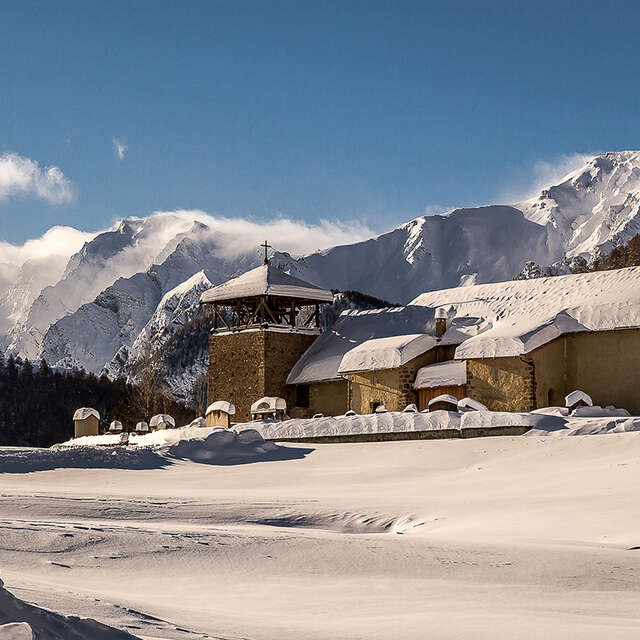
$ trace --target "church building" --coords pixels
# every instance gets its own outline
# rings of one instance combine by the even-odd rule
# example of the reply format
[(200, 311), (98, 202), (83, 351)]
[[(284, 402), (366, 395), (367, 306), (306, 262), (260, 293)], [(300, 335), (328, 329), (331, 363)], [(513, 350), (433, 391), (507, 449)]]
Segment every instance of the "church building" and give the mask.
[(387, 411), (401, 411), (412, 404), (425, 411), (433, 399), (444, 395), (459, 399), (469, 397), (496, 411), (526, 412), (546, 406), (563, 405), (565, 395), (580, 388), (603, 406), (616, 404), (640, 416), (640, 394), (637, 390), (637, 367), (640, 362), (640, 267), (537, 279), (477, 285), (423, 293), (406, 306), (371, 310), (345, 310), (324, 333), (320, 326), (320, 307), (334, 300), (331, 292), (289, 275), (265, 260), (265, 264), (202, 294), (202, 303), (212, 308), (213, 326), (210, 342), (209, 403), (222, 400), (235, 404), (237, 422), (251, 420), (251, 405), (262, 398), (283, 398), (289, 417), (337, 416), (351, 410), (359, 414), (373, 413), (383, 404)]

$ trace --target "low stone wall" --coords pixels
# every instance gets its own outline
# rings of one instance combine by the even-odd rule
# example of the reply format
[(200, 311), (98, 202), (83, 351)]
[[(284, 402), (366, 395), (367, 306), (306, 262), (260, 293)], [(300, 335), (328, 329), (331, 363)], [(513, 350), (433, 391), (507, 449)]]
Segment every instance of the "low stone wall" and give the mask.
[(497, 426), (487, 427), (477, 427), (461, 429), (446, 429), (422, 431), (388, 432), (353, 434), (292, 438), (274, 438), (269, 440), (275, 442), (308, 443), (348, 443), (417, 440), (446, 439), (454, 439), (501, 436), (521, 436), (532, 428), (528, 426), (515, 426), (511, 425), (502, 427)]

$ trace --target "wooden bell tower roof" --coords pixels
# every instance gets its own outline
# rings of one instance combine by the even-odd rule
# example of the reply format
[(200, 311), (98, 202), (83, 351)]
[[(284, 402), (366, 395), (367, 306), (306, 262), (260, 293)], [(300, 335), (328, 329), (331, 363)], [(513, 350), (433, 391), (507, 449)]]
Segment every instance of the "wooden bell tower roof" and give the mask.
[(201, 298), (201, 303), (213, 303), (219, 305), (232, 305), (239, 300), (246, 301), (251, 298), (259, 299), (267, 295), (270, 299), (277, 298), (296, 299), (299, 305), (311, 305), (319, 303), (329, 303), (333, 301), (333, 293), (290, 275), (279, 269), (267, 263), (204, 292)]

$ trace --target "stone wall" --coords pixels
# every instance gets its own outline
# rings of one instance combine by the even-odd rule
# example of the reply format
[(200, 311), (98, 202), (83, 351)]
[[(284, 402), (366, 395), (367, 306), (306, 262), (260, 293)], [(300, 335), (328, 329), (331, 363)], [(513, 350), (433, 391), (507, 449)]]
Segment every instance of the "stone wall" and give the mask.
[(525, 358), (515, 357), (500, 358), (472, 359), (467, 360), (467, 392), (470, 397), (483, 403), (492, 411), (525, 412), (532, 411), (536, 407), (534, 366), (532, 362)]
[(499, 411), (528, 411), (537, 408), (564, 404), (564, 396), (576, 389), (581, 389), (591, 396), (595, 404), (603, 406), (613, 405), (627, 409), (634, 415), (640, 415), (640, 392), (638, 388), (636, 375), (640, 360), (640, 329), (623, 329), (612, 331), (567, 333), (522, 357), (467, 360), (468, 392), (469, 396), (487, 405), (489, 409)]
[(337, 416), (342, 415), (348, 410), (347, 401), (347, 380), (342, 380), (338, 381), (333, 381), (310, 384), (310, 398), (309, 417), (317, 413), (322, 413), (327, 416)]
[(627, 409), (634, 415), (640, 415), (640, 393), (637, 382), (637, 372), (640, 365), (640, 329), (623, 329), (612, 331), (568, 333), (529, 354), (536, 366), (536, 393), (538, 406), (563, 405), (565, 395), (576, 389), (581, 389), (591, 396), (595, 404), (603, 406), (612, 405)]
[(295, 398), (295, 388), (286, 385), (286, 379), (292, 367), (317, 336), (309, 333), (284, 332), (266, 329), (259, 329), (217, 334), (211, 333), (209, 352), (210, 356), (208, 398), (209, 403), (219, 400), (226, 400), (236, 405), (235, 421), (242, 422), (250, 419), (250, 405), (263, 396), (278, 396), (286, 399), (288, 407), (293, 405)]
[(409, 404), (417, 404), (418, 400), (417, 392), (412, 388), (418, 369), (427, 365), (451, 359), (455, 351), (455, 346), (436, 346), (436, 347), (395, 369), (355, 372), (346, 375), (349, 383), (348, 394), (349, 407), (360, 414), (371, 413), (372, 403), (381, 403), (390, 411), (401, 411)]

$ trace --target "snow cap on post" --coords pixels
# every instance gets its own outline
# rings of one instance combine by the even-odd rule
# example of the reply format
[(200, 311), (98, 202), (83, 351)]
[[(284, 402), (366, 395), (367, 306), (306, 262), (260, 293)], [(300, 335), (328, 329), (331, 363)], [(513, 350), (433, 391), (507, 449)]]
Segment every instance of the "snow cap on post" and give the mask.
[(163, 423), (175, 429), (175, 421), (173, 417), (167, 414), (159, 414), (152, 417), (149, 423), (150, 427), (156, 428)]
[(121, 422), (117, 420), (113, 420), (110, 424), (109, 429), (109, 431), (115, 432), (116, 431), (123, 431), (123, 426)]
[(478, 401), (468, 397), (466, 397), (458, 401), (457, 405), (459, 409), (477, 411), (487, 411), (488, 409), (484, 404)]
[(583, 391), (579, 390), (574, 390), (565, 397), (565, 406), (570, 409), (573, 409), (578, 406), (593, 406), (593, 402), (591, 397)]
[(279, 397), (263, 397), (251, 405), (250, 412), (252, 413), (259, 413), (280, 410), (286, 411), (286, 400)]
[(429, 411), (435, 411), (441, 409), (447, 411), (452, 411), (457, 412), (458, 408), (458, 400), (456, 397), (449, 394), (442, 394), (430, 400), (428, 404)]
[(84, 420), (90, 416), (94, 416), (96, 419), (100, 420), (100, 415), (98, 411), (92, 408), (83, 407), (76, 410), (73, 416), (73, 420), (76, 421)]
[(206, 416), (215, 411), (220, 411), (226, 413), (230, 415), (235, 415), (236, 411), (235, 405), (229, 402), (220, 400), (221, 401), (216, 401), (211, 404), (207, 408), (205, 415)]

